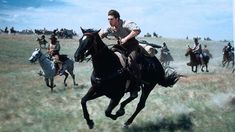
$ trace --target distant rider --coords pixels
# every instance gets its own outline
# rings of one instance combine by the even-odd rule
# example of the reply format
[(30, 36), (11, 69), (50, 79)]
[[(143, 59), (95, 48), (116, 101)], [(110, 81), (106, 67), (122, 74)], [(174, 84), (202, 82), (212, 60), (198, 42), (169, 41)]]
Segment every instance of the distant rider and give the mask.
[(198, 38), (194, 38), (194, 45), (192, 49), (193, 52), (195, 53), (196, 57), (201, 63), (203, 66), (204, 63), (202, 51), (202, 47), (200, 43), (198, 42)]

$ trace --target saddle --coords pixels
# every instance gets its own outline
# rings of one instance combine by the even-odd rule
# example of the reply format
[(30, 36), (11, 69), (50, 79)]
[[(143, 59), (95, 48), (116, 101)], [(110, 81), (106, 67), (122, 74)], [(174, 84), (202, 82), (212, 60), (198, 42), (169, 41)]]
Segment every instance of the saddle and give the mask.
[[(139, 58), (134, 62), (138, 63), (133, 65), (135, 65), (134, 68), (132, 63), (131, 65), (131, 63), (133, 59), (129, 54), (127, 50), (123, 47), (120, 45), (114, 45), (111, 49), (118, 57), (124, 69), (128, 72), (129, 84), (126, 85), (126, 91), (136, 91), (141, 89), (139, 88), (137, 89), (133, 87), (129, 87), (130, 83), (130, 82), (134, 81), (136, 84), (141, 86), (142, 85), (141, 81), (142, 83), (141, 77), (137, 77), (142, 75), (139, 75), (135, 72), (139, 71), (139, 73), (140, 74), (141, 74), (140, 71), (141, 71), (143, 66), (142, 65), (141, 58), (145, 57), (150, 58), (154, 57), (148, 53), (142, 46), (138, 46), (138, 50), (137, 50)], [(138, 70), (137, 69), (138, 67)], [(131, 88), (133, 89), (130, 89)]]
[[(60, 55), (59, 56), (59, 61), (61, 62), (57, 63), (59, 62), (55, 63), (56, 73), (60, 75), (63, 75), (64, 71), (64, 62), (69, 59), (67, 55), (64, 54)], [(60, 64), (59, 65), (59, 63), (60, 63)], [(60, 65), (62, 66), (59, 66)]]
[(60, 56), (59, 54), (59, 59), (62, 63), (69, 59), (68, 56), (69, 55), (62, 54)]
[[(110, 49), (118, 56), (121, 63), (124, 68), (127, 67), (128, 67), (129, 64), (130, 66), (130, 60), (133, 59), (129, 56), (128, 55), (129, 53), (128, 52), (123, 46), (119, 45), (115, 45)], [(151, 57), (149, 58), (154, 57), (151, 53), (150, 55), (150, 52), (146, 51), (143, 47), (139, 45), (138, 48), (139, 57), (140, 56), (149, 57)]]

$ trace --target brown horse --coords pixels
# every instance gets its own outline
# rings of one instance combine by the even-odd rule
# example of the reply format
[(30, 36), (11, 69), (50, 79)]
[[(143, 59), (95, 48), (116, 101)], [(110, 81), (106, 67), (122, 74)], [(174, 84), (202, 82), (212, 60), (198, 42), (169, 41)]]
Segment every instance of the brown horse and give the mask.
[(223, 68), (226, 64), (226, 67), (228, 67), (230, 63), (231, 62), (232, 62), (232, 66), (234, 66), (234, 52), (230, 51), (229, 52), (226, 48), (226, 45), (223, 49), (223, 57), (222, 64)]
[[(38, 40), (40, 48), (46, 48), (46, 44), (49, 43), (44, 39), (40, 39), (38, 36), (36, 40), (37, 42)], [(43, 45), (43, 46), (42, 47), (42, 45)]]
[(188, 56), (189, 54), (190, 58), (190, 63), (186, 64), (189, 66), (191, 66), (192, 71), (196, 73), (197, 71), (197, 67), (200, 66), (201, 66), (201, 71), (204, 72), (204, 67), (206, 67), (206, 72), (209, 72), (208, 67), (208, 65), (210, 57), (207, 55), (203, 55), (203, 60), (204, 64), (202, 64), (199, 57), (197, 57), (197, 55), (193, 52), (192, 48), (188, 47), (187, 52), (186, 50), (185, 56)]

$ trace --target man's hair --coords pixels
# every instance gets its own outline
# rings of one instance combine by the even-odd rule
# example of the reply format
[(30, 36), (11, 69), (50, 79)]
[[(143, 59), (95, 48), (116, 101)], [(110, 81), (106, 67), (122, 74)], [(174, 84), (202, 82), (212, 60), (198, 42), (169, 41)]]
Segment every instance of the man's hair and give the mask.
[(120, 18), (120, 15), (118, 11), (112, 9), (112, 11), (111, 9), (108, 13), (108, 15), (111, 15), (115, 17), (116, 18)]

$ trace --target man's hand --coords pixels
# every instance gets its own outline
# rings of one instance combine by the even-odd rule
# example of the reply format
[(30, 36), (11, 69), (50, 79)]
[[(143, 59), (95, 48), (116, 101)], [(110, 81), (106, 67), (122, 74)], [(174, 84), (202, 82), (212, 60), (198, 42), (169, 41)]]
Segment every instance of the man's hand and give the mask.
[(127, 39), (125, 38), (121, 38), (123, 39), (120, 39), (121, 44), (123, 44), (127, 42)]

